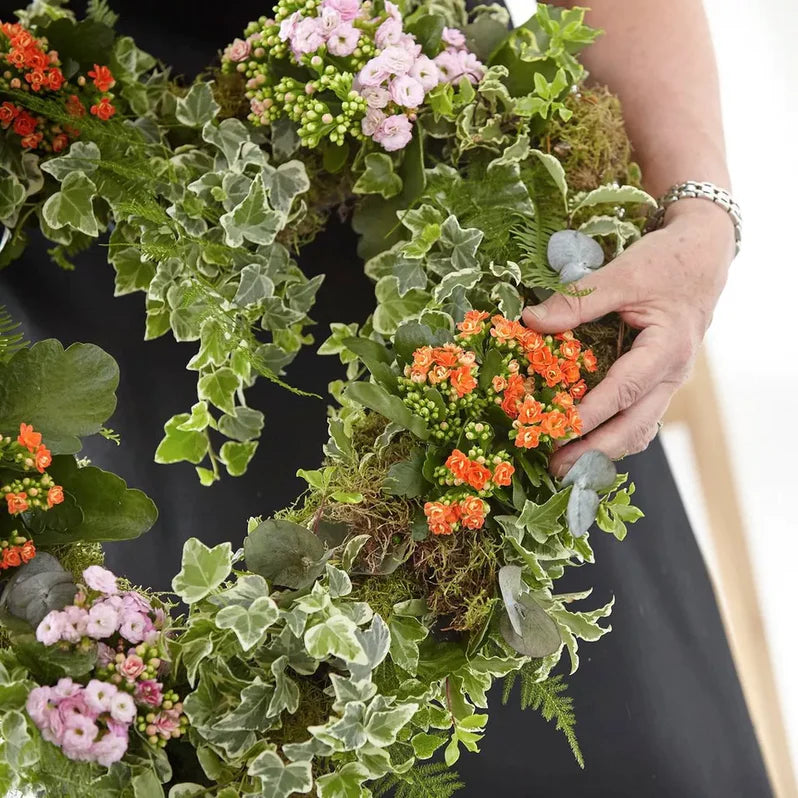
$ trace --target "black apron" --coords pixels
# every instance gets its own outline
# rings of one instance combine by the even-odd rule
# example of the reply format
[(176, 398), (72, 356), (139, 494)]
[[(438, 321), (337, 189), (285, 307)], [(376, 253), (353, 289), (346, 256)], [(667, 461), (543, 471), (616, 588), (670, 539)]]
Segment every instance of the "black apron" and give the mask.
[[(594, 644), (582, 644), (580, 670), (569, 682), (587, 769), (579, 770), (562, 735), (532, 710), (520, 711), (516, 694), (505, 708), (496, 689), (490, 694), (490, 720), (481, 755), (464, 755), (456, 767), (466, 783), (462, 798), (481, 798), (491, 793), (507, 798), (530, 798), (556, 793), (567, 798), (764, 798), (771, 793), (705, 567), (659, 443), (655, 441), (648, 451), (625, 461), (638, 487), (634, 501), (647, 513), (622, 544), (595, 529), (591, 536), (598, 564), (569, 573), (567, 589), (593, 587), (596, 606), (615, 596), (611, 633)], [(184, 368), (196, 344), (177, 344), (169, 335), (144, 343), (144, 294), (113, 298), (113, 271), (99, 245), (77, 257), (75, 273), (65, 273), (48, 260), (45, 243), (37, 235), (22, 258), (0, 274), (0, 299), (23, 324), (29, 340), (55, 336), (65, 344), (80, 341), (99, 344), (118, 360), (121, 370), (118, 408), (109, 425), (122, 436), (121, 447), (100, 438), (87, 443), (86, 455), (152, 496), (161, 513), (156, 527), (141, 539), (107, 546), (108, 566), (138, 583), (166, 590), (178, 569), (183, 542), (194, 535), (210, 545), (227, 540), (241, 544), (249, 514), (268, 515), (292, 501), (304, 487), (295, 470), (317, 467), (326, 436), (325, 401), (295, 396), (262, 380), (248, 394), (248, 403), (266, 413), (264, 436), (246, 475), (202, 489), (190, 464), (156, 466), (152, 459), (164, 422), (175, 413), (188, 411), (195, 398), (195, 373)], [(267, 3), (201, 4), (186, 1), (114, 0), (121, 32), (133, 36), (141, 47), (191, 78), (252, 20), (266, 11)], [(355, 253), (355, 234), (333, 218), (325, 231), (299, 257), (306, 275), (327, 274), (312, 312), (317, 343), (325, 340), (331, 321), (363, 321), (373, 306), (373, 289)], [(289, 368), (289, 382), (324, 395), (328, 381), (344, 376), (337, 358), (315, 356), (315, 347), (307, 347)]]

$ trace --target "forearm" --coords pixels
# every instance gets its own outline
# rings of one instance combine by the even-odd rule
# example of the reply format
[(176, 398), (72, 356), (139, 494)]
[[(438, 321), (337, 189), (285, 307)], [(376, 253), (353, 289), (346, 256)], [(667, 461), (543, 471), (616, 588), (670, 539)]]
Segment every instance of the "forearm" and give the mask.
[(730, 183), (726, 162), (716, 65), (707, 20), (700, 0), (584, 0), (580, 3), (555, 1), (555, 5), (591, 5), (586, 21), (593, 26), (604, 30), (604, 34), (583, 53), (583, 60), (594, 82), (605, 84), (620, 97), (628, 132), (644, 176), (645, 188), (655, 196), (660, 196), (672, 185), (689, 179), (709, 181), (728, 188)]

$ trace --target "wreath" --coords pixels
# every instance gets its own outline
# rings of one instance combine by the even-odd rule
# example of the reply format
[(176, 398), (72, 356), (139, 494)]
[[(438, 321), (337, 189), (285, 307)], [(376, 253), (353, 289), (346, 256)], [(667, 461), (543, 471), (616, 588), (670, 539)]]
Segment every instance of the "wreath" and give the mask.
[(336, 213), (352, 221), (367, 275), (375, 281), (375, 309), (365, 324), (333, 324), (318, 353), (340, 357), (347, 378), (330, 385), (329, 435), (320, 469), (300, 471), (308, 490), (274, 518), (251, 517), (242, 549), (187, 540), (171, 595), (131, 585), (104, 568), (101, 542), (134, 538), (154, 526), (157, 510), (144, 494), (78, 456), (86, 436), (120, 437), (104, 425), (114, 410), (118, 368), (98, 346), (48, 340), (28, 345), (8, 314), (0, 314), (0, 564), (3, 576), (0, 652), (0, 782), (5, 792), (32, 789), (65, 796), (265, 796), (447, 798), (461, 786), (452, 768), (463, 751), (477, 751), (487, 723), (487, 693), (496, 680), (521, 683), (521, 701), (557, 724), (583, 766), (563, 674), (552, 675), (564, 657), (576, 671), (579, 641), (599, 640), (612, 605), (575, 609), (591, 592), (559, 593), (556, 584), (568, 568), (594, 562), (588, 531), (592, 524), (622, 540), (641, 512), (630, 503), (634, 488), (600, 452), (587, 452), (559, 482), (546, 469), (554, 446), (581, 433), (579, 403), (634, 335), (615, 316), (555, 336), (538, 334), (517, 322), (522, 309), (555, 291), (578, 297), (574, 281), (599, 268), (640, 236), (653, 201), (641, 188), (615, 96), (588, 85), (576, 54), (599, 34), (584, 24), (584, 9), (539, 8), (526, 24), (511, 31), (506, 10), (489, 4), (467, 14), (462, 0), (278, 0), (272, 17), (251, 22), (202, 78), (186, 87), (114, 26), (117, 19), (104, 0), (92, 0), (81, 20), (60, 0), (38, 0), (0, 28), (1, 221), (5, 228), (0, 266), (22, 254), (32, 227), (52, 242), (53, 262), (68, 270), (73, 256), (105, 236), (118, 295), (142, 291), (146, 301), (145, 337), (195, 342), (188, 368), (197, 373), (197, 401), (166, 421), (156, 463), (192, 462), (202, 486), (245, 473), (264, 427), (264, 414), (246, 403), (246, 390), (262, 377), (293, 391), (284, 370), (311, 338), (309, 313), (324, 277), (306, 278), (293, 257)]

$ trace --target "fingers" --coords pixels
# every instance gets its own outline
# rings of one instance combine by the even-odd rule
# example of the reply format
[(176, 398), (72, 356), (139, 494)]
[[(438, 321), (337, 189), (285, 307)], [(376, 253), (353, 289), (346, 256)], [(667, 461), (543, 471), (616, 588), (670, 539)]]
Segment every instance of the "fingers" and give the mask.
[(555, 293), (541, 304), (525, 308), (522, 314), (523, 321), (529, 327), (541, 333), (553, 333), (571, 329), (583, 323), (597, 319), (613, 311), (621, 310), (624, 304), (624, 282), (622, 278), (625, 271), (610, 264), (598, 272), (572, 284), (575, 291), (591, 290), (583, 296)]
[(657, 385), (677, 371), (680, 364), (675, 363), (670, 337), (664, 328), (649, 327), (638, 335), (631, 350), (613, 363), (603, 380), (587, 394), (579, 406), (583, 434), (588, 433), (618, 413), (630, 408)]
[(665, 413), (672, 397), (678, 386), (676, 382), (663, 382), (658, 385), (642, 399), (584, 437), (567, 444), (552, 455), (549, 466), (550, 470), (555, 476), (562, 477), (584, 452), (594, 449), (600, 450), (612, 459), (619, 459), (624, 456), (644, 450), (657, 434), (659, 422)]

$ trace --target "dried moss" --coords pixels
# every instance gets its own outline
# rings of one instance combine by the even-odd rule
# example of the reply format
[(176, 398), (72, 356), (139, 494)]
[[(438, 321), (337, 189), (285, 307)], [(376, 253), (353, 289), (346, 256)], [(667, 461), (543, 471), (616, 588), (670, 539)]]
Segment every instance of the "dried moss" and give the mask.
[(603, 379), (611, 366), (619, 357), (630, 349), (637, 332), (624, 323), (618, 314), (612, 313), (599, 321), (581, 324), (577, 331), (577, 335), (584, 345), (592, 349), (597, 359), (597, 372), (583, 374), (588, 388), (593, 388)]
[(83, 571), (91, 565), (103, 565), (105, 561), (104, 552), (100, 543), (79, 542), (72, 544), (51, 547), (46, 550), (59, 560), (64, 569), (71, 573), (76, 582), (81, 581)]
[(616, 181), (623, 183), (639, 184), (639, 170), (631, 161), (632, 149), (625, 127), (620, 102), (616, 96), (605, 87), (583, 87), (568, 96), (564, 105), (574, 113), (568, 121), (556, 119), (549, 123), (542, 146), (557, 157), (564, 167), (569, 186), (575, 191), (590, 190), (604, 184)]

